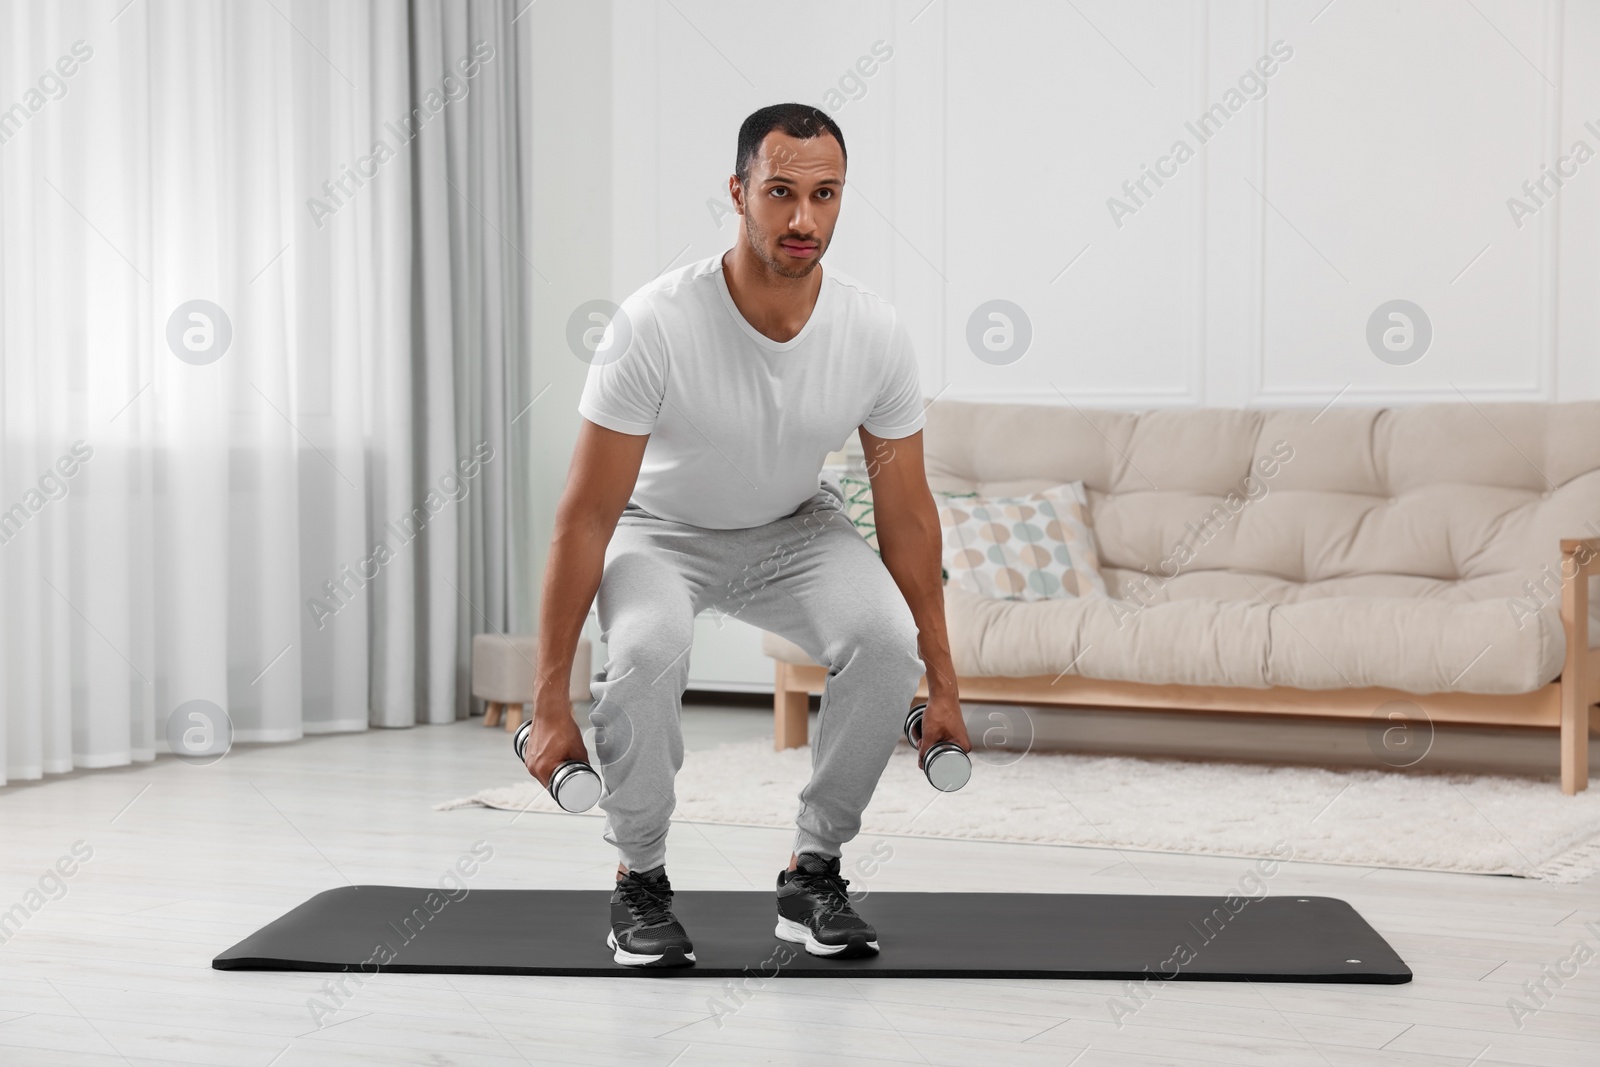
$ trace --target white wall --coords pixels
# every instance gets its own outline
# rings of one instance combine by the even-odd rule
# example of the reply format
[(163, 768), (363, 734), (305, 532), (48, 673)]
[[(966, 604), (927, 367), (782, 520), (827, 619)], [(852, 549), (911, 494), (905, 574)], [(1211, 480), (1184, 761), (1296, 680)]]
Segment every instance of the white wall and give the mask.
[[(739, 122), (757, 107), (792, 99), (826, 106), (842, 126), (851, 155), (843, 213), (828, 262), (880, 291), (910, 316), (927, 396), (1118, 407), (1369, 404), (1492, 399), (1560, 400), (1599, 397), (1600, 159), (1582, 165), (1554, 199), (1515, 225), (1506, 201), (1580, 140), (1600, 150), (1600, 4), (1586, 0), (1142, 0), (854, 0), (801, 5), (735, 0), (613, 1), (611, 292), (591, 294), (617, 301), (664, 270), (730, 247), (738, 219), (722, 213)], [(751, 627), (703, 615), (690, 662), (693, 688), (770, 688), (771, 668)], [(1030, 349), (1003, 366), (977, 359), (965, 337), (974, 309), (993, 298), (1018, 304), (1033, 327)], [(1434, 329), (1425, 354), (1403, 365), (1381, 361), (1367, 343), (1368, 318), (1394, 298), (1419, 304)], [(1203, 144), (1188, 128), (1280, 41), (1282, 58)], [(1197, 153), (1135, 204), (1121, 189), (1182, 139)], [(871, 75), (829, 100), (864, 56)], [(1110, 197), (1135, 210), (1114, 220)]]
[[(1543, 0), (1315, 0), (1180, 2), (914, 0), (793, 5), (711, 0), (613, 2), (612, 293), (617, 300), (663, 270), (729, 247), (738, 224), (707, 206), (724, 201), (739, 121), (758, 106), (791, 99), (817, 103), (880, 40), (893, 52), (834, 113), (851, 153), (845, 207), (829, 262), (878, 289), (912, 317), (928, 395), (1106, 406), (1340, 404), (1476, 399), (1572, 399), (1600, 396), (1596, 292), (1600, 292), (1600, 159), (1583, 164), (1553, 200), (1515, 226), (1506, 201), (1580, 139), (1600, 150), (1600, 74), (1600, 4)], [(1186, 128), (1279, 41), (1293, 52), (1176, 174), (1137, 205), (1120, 190), (1180, 140), (1200, 144)], [(966, 345), (967, 320), (979, 303), (998, 298), (1018, 304), (1032, 323), (1033, 344), (1019, 360), (999, 367), (979, 360)], [(1380, 304), (1401, 297), (1422, 306), (1435, 333), (1426, 354), (1406, 366), (1381, 362), (1366, 344), (1367, 319)], [(1106, 201), (1116, 195), (1136, 210), (1116, 223)]]
[(533, 545), (513, 547), (513, 556), (526, 565), (515, 570), (535, 589), (530, 617), (513, 620), (518, 632), (533, 633), (557, 502), (564, 487), (579, 421), (575, 408), (588, 368), (568, 350), (564, 336), (571, 310), (607, 286), (611, 270), (609, 234), (610, 213), (611, 8), (582, 0), (548, 2), (523, 5), (518, 27), (531, 22), (532, 61), (518, 75), (527, 105), (520, 121), (522, 136), (531, 140), (532, 171), (524, 177), (532, 189), (529, 217), (521, 221), (516, 243), (534, 265), (527, 298), (534, 364), (531, 380), (538, 399), (519, 419), (528, 423), (533, 452), (526, 465), (531, 483)]

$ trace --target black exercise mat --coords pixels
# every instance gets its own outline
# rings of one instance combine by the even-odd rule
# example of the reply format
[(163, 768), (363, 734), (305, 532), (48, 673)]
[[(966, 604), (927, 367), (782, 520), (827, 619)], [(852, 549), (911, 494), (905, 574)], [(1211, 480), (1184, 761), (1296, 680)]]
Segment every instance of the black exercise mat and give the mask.
[(1326, 897), (1221, 898), (1193, 896), (873, 892), (856, 907), (876, 927), (883, 950), (877, 957), (852, 960), (821, 959), (775, 937), (774, 895), (747, 891), (677, 891), (673, 908), (693, 939), (698, 964), (684, 968), (632, 968), (616, 965), (606, 944), (610, 896), (605, 890), (473, 890), (453, 901), (436, 889), (352, 885), (321, 893), (214, 958), (215, 969), (659, 977), (816, 977), (1133, 979), (1397, 984), (1411, 981), (1411, 971), (1386, 942), (1344, 901)]

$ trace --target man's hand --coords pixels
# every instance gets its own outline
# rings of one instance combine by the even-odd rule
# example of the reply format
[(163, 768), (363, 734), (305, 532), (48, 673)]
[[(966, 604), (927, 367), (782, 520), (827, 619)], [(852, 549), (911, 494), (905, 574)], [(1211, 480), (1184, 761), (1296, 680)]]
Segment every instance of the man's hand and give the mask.
[(568, 759), (587, 762), (588, 757), (582, 734), (573, 716), (570, 698), (566, 694), (536, 695), (531, 735), (524, 749), (525, 765), (530, 773), (541, 785), (548, 789), (550, 778), (556, 768)]
[(924, 760), (927, 752), (934, 745), (942, 741), (954, 741), (965, 751), (970, 752), (971, 746), (958, 699), (951, 695), (941, 695), (936, 697), (930, 697), (922, 717), (921, 745), (919, 751), (919, 769), (924, 769)]

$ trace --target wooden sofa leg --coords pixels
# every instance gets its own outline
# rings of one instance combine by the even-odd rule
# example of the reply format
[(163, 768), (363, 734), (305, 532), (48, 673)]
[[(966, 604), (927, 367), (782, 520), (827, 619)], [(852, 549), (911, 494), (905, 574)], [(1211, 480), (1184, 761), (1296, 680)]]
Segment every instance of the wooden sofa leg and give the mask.
[(504, 711), (504, 705), (498, 702), (490, 701), (486, 704), (484, 720), (484, 727), (493, 727), (499, 724)]
[(1569, 697), (1567, 684), (1562, 684), (1562, 715), (1560, 741), (1561, 759), (1561, 785), (1564, 794), (1573, 795), (1586, 789), (1588, 785), (1589, 743), (1589, 723), (1591, 712), (1589, 705), (1577, 703), (1580, 698)]
[(1566, 655), (1560, 682), (1561, 704), (1560, 744), (1561, 762), (1561, 786), (1564, 794), (1573, 795), (1587, 789), (1590, 706), (1596, 695), (1588, 690), (1590, 657), (1588, 634), (1589, 597), (1588, 577), (1599, 565), (1600, 543), (1593, 539), (1563, 539), (1561, 543), (1562, 557), (1562, 593), (1561, 616), (1566, 639)]
[(776, 662), (774, 698), (774, 750), (781, 751), (788, 748), (803, 747), (808, 743), (809, 695), (803, 687), (796, 690), (790, 688), (789, 665), (782, 662)]

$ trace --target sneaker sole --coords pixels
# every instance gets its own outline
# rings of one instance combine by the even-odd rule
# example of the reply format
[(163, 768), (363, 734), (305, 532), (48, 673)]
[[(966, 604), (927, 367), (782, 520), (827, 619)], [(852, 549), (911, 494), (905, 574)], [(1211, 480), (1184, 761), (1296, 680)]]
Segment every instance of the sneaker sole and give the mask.
[(879, 951), (879, 941), (851, 940), (841, 945), (830, 945), (818, 941), (809, 927), (780, 915), (774, 932), (777, 937), (786, 941), (804, 944), (809, 954), (822, 957), (849, 957), (877, 955)]
[(682, 953), (676, 952), (651, 955), (631, 952), (620, 947), (613, 932), (608, 932), (606, 942), (608, 947), (614, 951), (614, 961), (620, 965), (636, 967), (662, 967), (685, 966), (697, 962), (693, 951)]

